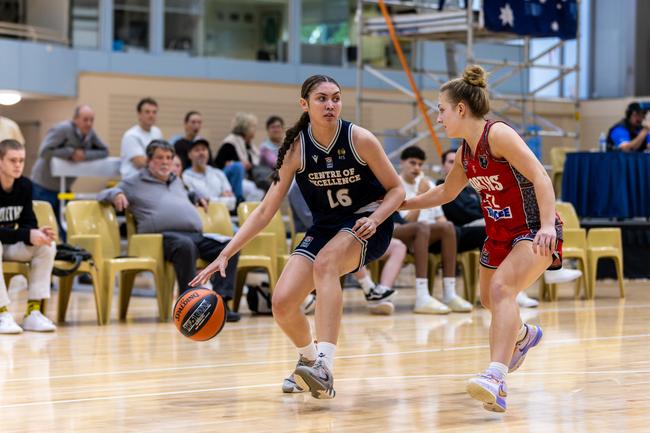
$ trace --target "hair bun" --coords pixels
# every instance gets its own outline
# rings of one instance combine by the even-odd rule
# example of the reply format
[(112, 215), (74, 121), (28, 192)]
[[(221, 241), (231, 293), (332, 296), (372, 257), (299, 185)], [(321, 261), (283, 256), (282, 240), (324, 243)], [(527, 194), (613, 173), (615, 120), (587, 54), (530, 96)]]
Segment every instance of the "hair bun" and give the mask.
[(463, 77), (463, 81), (470, 85), (475, 86), (482, 88), (487, 88), (487, 74), (485, 70), (481, 66), (477, 65), (468, 65), (464, 70)]

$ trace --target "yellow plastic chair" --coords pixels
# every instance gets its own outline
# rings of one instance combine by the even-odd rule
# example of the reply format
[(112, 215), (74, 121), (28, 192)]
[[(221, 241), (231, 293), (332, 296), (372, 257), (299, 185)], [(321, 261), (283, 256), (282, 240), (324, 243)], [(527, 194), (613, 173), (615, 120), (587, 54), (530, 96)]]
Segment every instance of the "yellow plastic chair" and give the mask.
[(466, 251), (457, 255), (457, 262), (461, 268), (461, 274), (464, 286), (464, 298), (473, 305), (476, 303), (478, 289), (480, 261), (480, 250), (476, 249), (477, 250)]
[(24, 262), (10, 261), (3, 260), (2, 265), (4, 281), (7, 288), (9, 287), (10, 281), (14, 276), (18, 275), (22, 275), (26, 278), (28, 278), (30, 268), (28, 263)]
[[(65, 213), (69, 236), (69, 243), (83, 247), (91, 253), (97, 266), (104, 296), (104, 311), (103, 319), (107, 322), (110, 317), (115, 274), (120, 274), (119, 290), (120, 320), (125, 318), (136, 274), (143, 271), (148, 271), (153, 273), (156, 285), (159, 310), (161, 320), (165, 319), (165, 298), (167, 294), (161, 288), (156, 259), (150, 255), (131, 256), (131, 247), (128, 257), (120, 257), (120, 246), (119, 229), (115, 212), (111, 205), (101, 204), (96, 201), (72, 201), (66, 206)], [(144, 235), (132, 235), (129, 243), (138, 242), (139, 237)], [(59, 309), (64, 315), (67, 308), (67, 304), (62, 304)], [(60, 297), (60, 302), (66, 301)]]
[[(29, 264), (25, 262), (9, 261), (3, 261), (3, 276), (6, 286), (9, 287), (10, 281), (15, 275), (22, 275), (27, 279), (29, 275)], [(48, 226), (52, 227), (55, 231), (57, 244), (58, 242), (58, 226), (55, 219), (54, 219), (53, 225), (47, 217), (43, 215), (43, 208), (38, 208), (41, 210), (40, 215), (36, 208), (45, 204), (51, 208), (48, 202), (38, 201), (33, 201), (34, 210), (37, 220), (37, 224), (39, 227)]]
[[(563, 230), (563, 245), (562, 250), (563, 258), (572, 258), (577, 260), (579, 268), (582, 272), (582, 276), (576, 281), (574, 294), (575, 298), (580, 296), (580, 287), (584, 286), (585, 298), (589, 297), (590, 289), (589, 270), (587, 256), (587, 238), (586, 231), (581, 228), (565, 228)], [(542, 276), (540, 280), (540, 300), (544, 300), (557, 301), (557, 284), (547, 284)]]
[(556, 197), (561, 197), (561, 192), (562, 182), (564, 167), (566, 159), (566, 154), (573, 151), (574, 153), (575, 149), (566, 147), (553, 147), (550, 151), (551, 164), (552, 168), (552, 181)]
[[(274, 247), (275, 241), (275, 235), (268, 233), (261, 233), (253, 239), (241, 250), (238, 261), (236, 281), (234, 289), (233, 310), (238, 311), (247, 274), (251, 271), (257, 269), (262, 269), (266, 271), (269, 281), (269, 287), (271, 294), (277, 281), (277, 275), (275, 266), (276, 260)], [(204, 210), (199, 210), (203, 223), (204, 233), (216, 233), (231, 237), (233, 236), (233, 228), (228, 209), (222, 203), (210, 202), (207, 214)], [(197, 266), (203, 267), (208, 265), (202, 261)]]
[[(590, 292), (590, 283), (588, 271), (586, 231), (580, 227), (579, 219), (572, 204), (568, 202), (562, 202), (558, 201), (556, 204), (556, 210), (563, 222), (563, 258), (573, 258), (578, 260), (578, 263), (583, 274), (576, 282), (574, 297), (580, 296), (580, 285), (583, 285), (586, 298)], [(557, 284), (548, 285), (542, 276), (540, 280), (540, 299), (553, 301), (557, 300)]]
[[(91, 275), (98, 324), (102, 325), (106, 323), (103, 316), (104, 306), (104, 296), (97, 269), (94, 262), (82, 261), (78, 269), (73, 274), (63, 277), (59, 277), (59, 299), (58, 306), (68, 304), (75, 275), (86, 273)], [(38, 227), (49, 226), (54, 230), (56, 243), (60, 243), (58, 224), (53, 210), (49, 202), (41, 201), (33, 201), (33, 207), (38, 223)], [(57, 310), (57, 322), (65, 322), (65, 310)], [(64, 261), (55, 261), (55, 266), (61, 269), (65, 269), (69, 267), (69, 263)]]
[[(289, 254), (286, 236), (286, 231), (281, 212), (278, 210), (269, 223), (260, 233), (269, 233), (274, 235), (274, 240), (276, 256), (276, 271), (277, 275), (280, 275), (289, 258)], [(260, 202), (241, 202), (237, 208), (237, 212), (240, 224), (243, 225), (252, 212), (259, 206)]]
[(590, 287), (589, 298), (594, 298), (595, 292), (597, 268), (598, 260), (602, 258), (612, 258), (615, 265), (620, 295), (621, 298), (625, 297), (623, 274), (623, 253), (620, 228), (599, 228), (589, 230), (587, 237), (587, 252)]
[[(624, 297), (623, 268), (622, 256), (623, 252), (621, 241), (621, 233), (619, 228), (591, 228), (588, 233), (585, 240), (573, 238), (581, 248), (586, 248), (586, 260), (583, 266), (583, 276), (587, 275), (585, 282), (585, 289), (587, 298), (593, 298), (595, 291), (597, 264), (598, 258), (609, 257), (620, 257), (620, 273), (618, 268), (617, 259), (614, 259), (617, 267), (617, 272), (621, 297)], [(556, 209), (564, 223), (565, 229), (580, 229), (580, 224), (577, 214), (572, 204), (568, 202), (556, 202)], [(591, 248), (596, 248), (593, 254), (588, 253)], [(567, 246), (574, 246), (571, 243)]]
[[(478, 274), (480, 253), (478, 249), (457, 254), (457, 263), (460, 267), (462, 280), (464, 285), (464, 295), (466, 300), (473, 304), (476, 300), (476, 296), (478, 284)], [(442, 258), (441, 254), (429, 254), (428, 278), (429, 282), (429, 292), (433, 297), (433, 288), (438, 268), (442, 267)]]
[[(129, 254), (138, 255), (146, 254), (155, 258), (165, 295), (163, 306), (165, 320), (169, 320), (176, 281), (176, 275), (172, 263), (164, 260), (163, 243), (162, 234), (138, 234), (137, 237), (141, 238), (141, 242), (131, 242), (132, 237), (136, 232), (135, 218), (127, 209), (127, 235), (129, 239)], [(274, 240), (272, 234), (260, 234), (240, 251), (237, 269), (236, 283), (234, 289), (233, 310), (238, 311), (239, 305), (246, 276), (249, 271), (255, 269), (265, 269), (269, 277), (269, 286), (272, 291), (277, 280), (275, 269), (275, 256), (271, 256), (274, 252)], [(202, 207), (198, 209), (205, 233), (216, 233), (227, 236), (233, 236), (233, 229), (229, 212), (223, 204), (214, 202), (209, 204), (207, 213)], [(197, 269), (201, 269), (209, 264), (198, 258), (197, 263)]]
[(570, 202), (556, 202), (556, 210), (563, 222), (564, 228), (575, 229), (580, 229), (580, 224), (579, 219), (574, 207)]

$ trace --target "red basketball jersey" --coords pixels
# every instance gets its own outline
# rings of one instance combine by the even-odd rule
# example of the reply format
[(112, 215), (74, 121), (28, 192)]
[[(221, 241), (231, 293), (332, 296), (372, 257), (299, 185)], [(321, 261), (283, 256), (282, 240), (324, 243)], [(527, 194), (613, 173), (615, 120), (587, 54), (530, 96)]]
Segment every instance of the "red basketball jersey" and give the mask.
[(495, 158), (491, 153), (488, 138), (490, 128), (499, 121), (487, 120), (485, 126), (474, 155), (468, 143), (464, 141), (462, 147), (462, 164), (469, 182), (481, 196), (481, 204), (486, 226), (486, 232), (489, 238), (496, 240), (507, 241), (527, 232), (536, 231), (541, 227), (539, 209), (533, 184), (520, 173), (506, 160)]

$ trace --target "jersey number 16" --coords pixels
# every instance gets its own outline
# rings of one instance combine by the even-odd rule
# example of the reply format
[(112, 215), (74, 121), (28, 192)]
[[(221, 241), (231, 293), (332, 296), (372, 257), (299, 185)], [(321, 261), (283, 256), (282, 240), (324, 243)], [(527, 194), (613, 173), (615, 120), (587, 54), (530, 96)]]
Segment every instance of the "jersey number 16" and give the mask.
[(336, 199), (333, 198), (332, 190), (327, 190), (328, 201), (331, 208), (335, 208), (340, 205), (346, 207), (352, 205), (352, 200), (348, 194), (349, 189), (341, 189), (336, 192)]

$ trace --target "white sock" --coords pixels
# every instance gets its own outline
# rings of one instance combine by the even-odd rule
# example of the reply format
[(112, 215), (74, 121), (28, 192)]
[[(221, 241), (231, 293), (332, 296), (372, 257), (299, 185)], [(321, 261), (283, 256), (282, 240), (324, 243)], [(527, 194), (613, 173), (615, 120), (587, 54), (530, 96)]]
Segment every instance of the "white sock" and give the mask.
[(428, 282), (428, 278), (416, 278), (416, 285), (415, 283), (416, 291), (416, 304), (421, 303), (427, 303), (431, 296), (429, 293)]
[(516, 342), (518, 343), (520, 342), (526, 337), (527, 333), (527, 329), (526, 325), (522, 322), (521, 326), (519, 330)]
[(316, 344), (312, 342), (306, 346), (302, 347), (297, 347), (298, 355), (306, 359), (312, 361), (316, 359), (318, 354), (317, 348)]
[(336, 345), (331, 343), (325, 342), (319, 342), (317, 346), (318, 350), (318, 357), (322, 359), (324, 363), (329, 369), (331, 371), (333, 371), (334, 358), (336, 350)]
[(497, 362), (490, 362), (490, 363), (487, 370), (491, 372), (496, 374), (498, 376), (504, 380), (508, 372), (508, 368), (509, 367), (504, 364)]
[(447, 303), (457, 296), (455, 288), (455, 284), (456, 280), (455, 277), (443, 277), (443, 302)]
[(371, 289), (375, 287), (374, 283), (369, 275), (368, 275), (362, 279), (359, 279), (358, 281), (364, 293), (367, 294), (369, 293)]
[(375, 286), (375, 291), (380, 294), (384, 293), (387, 291), (393, 290), (389, 287), (384, 285), (379, 284)]

